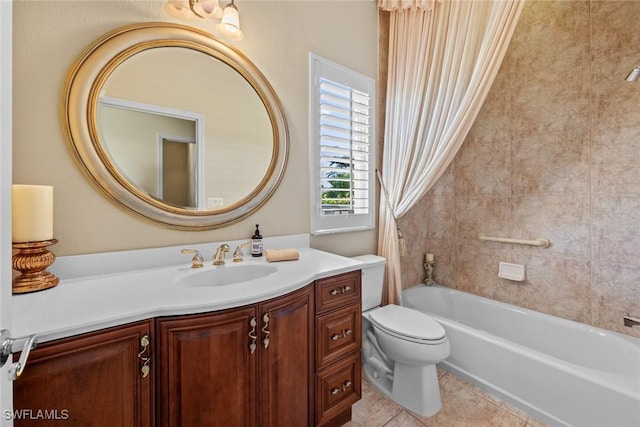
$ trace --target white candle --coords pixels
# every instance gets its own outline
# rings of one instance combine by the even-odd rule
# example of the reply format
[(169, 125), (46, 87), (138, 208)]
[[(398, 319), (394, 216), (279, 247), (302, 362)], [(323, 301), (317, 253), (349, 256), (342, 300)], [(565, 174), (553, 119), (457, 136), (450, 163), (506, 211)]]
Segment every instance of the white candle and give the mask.
[(12, 240), (15, 242), (31, 242), (49, 240), (53, 239), (53, 187), (49, 186), (31, 185), (12, 185)]
[(428, 262), (433, 262), (435, 258), (434, 259), (434, 254), (430, 253), (427, 253), (425, 256), (425, 261)]

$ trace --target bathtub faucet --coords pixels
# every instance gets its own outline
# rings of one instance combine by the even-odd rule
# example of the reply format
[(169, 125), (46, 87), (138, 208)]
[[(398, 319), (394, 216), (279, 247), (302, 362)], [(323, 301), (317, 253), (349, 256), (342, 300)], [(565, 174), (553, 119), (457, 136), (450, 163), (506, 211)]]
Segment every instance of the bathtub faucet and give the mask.
[(635, 317), (628, 314), (627, 314), (623, 317), (624, 321), (624, 326), (631, 327), (640, 325), (640, 319), (639, 317)]

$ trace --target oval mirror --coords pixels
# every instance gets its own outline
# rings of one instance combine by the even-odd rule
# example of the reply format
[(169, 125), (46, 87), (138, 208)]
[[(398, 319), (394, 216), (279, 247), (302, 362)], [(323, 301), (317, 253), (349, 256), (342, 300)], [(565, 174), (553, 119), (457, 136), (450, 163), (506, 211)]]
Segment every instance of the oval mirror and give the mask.
[(73, 64), (68, 74), (63, 99), (63, 125), (74, 158), (93, 183), (111, 199), (132, 212), (174, 228), (187, 229), (211, 229), (237, 221), (262, 205), (276, 189), (284, 172), (288, 154), (288, 134), (285, 116), (276, 94), (264, 76), (250, 60), (236, 49), (198, 29), (167, 23), (145, 23), (120, 28), (100, 38), (85, 50)]

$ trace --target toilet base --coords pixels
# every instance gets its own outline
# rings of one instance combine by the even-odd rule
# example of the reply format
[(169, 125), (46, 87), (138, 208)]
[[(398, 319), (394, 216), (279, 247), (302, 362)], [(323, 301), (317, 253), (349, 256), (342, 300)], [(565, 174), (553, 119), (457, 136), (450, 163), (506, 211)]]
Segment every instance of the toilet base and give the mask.
[(411, 366), (405, 366), (395, 363), (393, 374), (388, 374), (383, 363), (370, 359), (363, 364), (364, 374), (368, 381), (384, 394), (400, 405), (416, 413), (429, 418), (434, 415), (441, 409), (442, 404), (437, 374), (435, 364), (421, 367)]
[(441, 409), (442, 404), (437, 373), (435, 365), (428, 365), (419, 367), (415, 366), (402, 365), (395, 362), (394, 373), (394, 377), (391, 395), (391, 398), (399, 404), (414, 412), (423, 416), (428, 417), (435, 415)]

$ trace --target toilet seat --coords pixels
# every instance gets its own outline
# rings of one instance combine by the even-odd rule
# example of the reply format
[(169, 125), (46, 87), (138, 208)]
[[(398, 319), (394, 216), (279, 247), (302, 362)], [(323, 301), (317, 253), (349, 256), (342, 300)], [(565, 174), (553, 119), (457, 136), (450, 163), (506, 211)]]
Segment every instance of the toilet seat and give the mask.
[(387, 305), (371, 311), (368, 316), (373, 325), (388, 334), (399, 338), (405, 340), (423, 344), (435, 345), (446, 341), (446, 334), (443, 326), (434, 319), (426, 314), (419, 311), (397, 305)]

